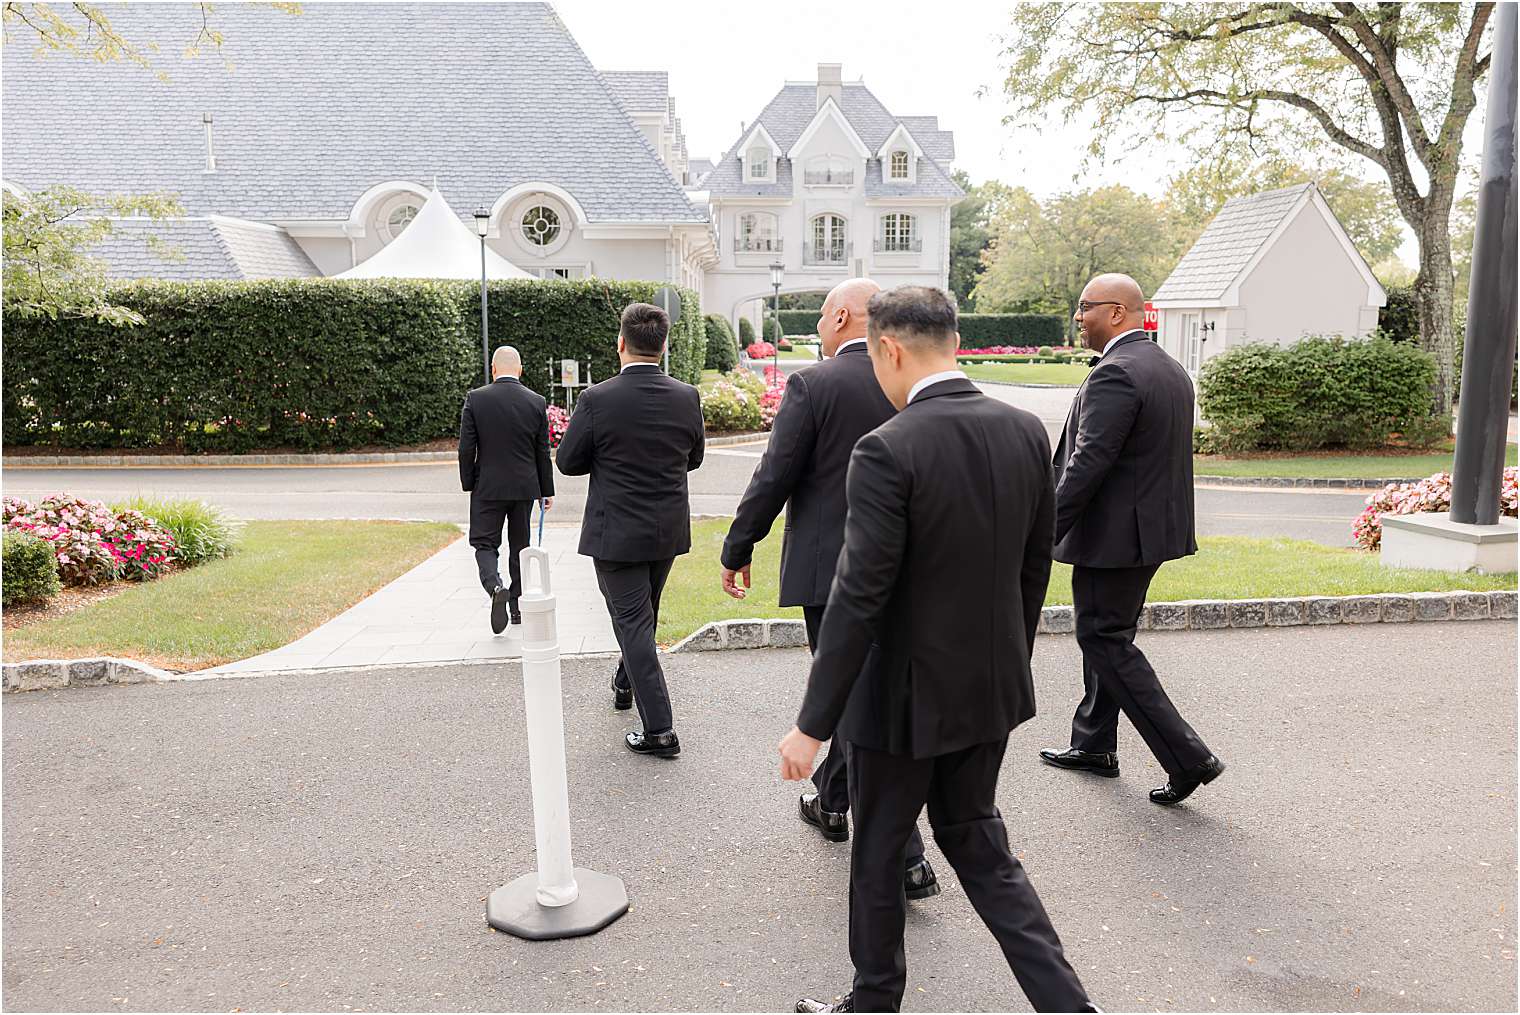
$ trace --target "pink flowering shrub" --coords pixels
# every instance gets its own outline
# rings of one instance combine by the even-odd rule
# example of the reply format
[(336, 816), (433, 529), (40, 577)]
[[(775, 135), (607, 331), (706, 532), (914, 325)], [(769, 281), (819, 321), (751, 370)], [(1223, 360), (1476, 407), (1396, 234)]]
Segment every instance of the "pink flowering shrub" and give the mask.
[(7, 529), (26, 532), (51, 544), (62, 582), (73, 585), (91, 585), (120, 578), (142, 580), (157, 577), (171, 560), (174, 548), (174, 536), (138, 510), (127, 509), (115, 511), (100, 501), (88, 501), (55, 493), (37, 504), (14, 497), (4, 497), (0, 520)]
[(706, 428), (715, 431), (751, 431), (759, 429), (762, 421), (760, 403), (765, 390), (760, 380), (747, 370), (734, 370), (701, 387), (701, 404)]
[(550, 449), (558, 447), (564, 435), (569, 423), (569, 413), (563, 408), (552, 404), (547, 406), (547, 412), (549, 436)]
[[(1353, 536), (1358, 545), (1369, 552), (1380, 549), (1382, 527), (1381, 518), (1383, 514), (1406, 514), (1449, 511), (1451, 504), (1451, 474), (1443, 471), (1417, 482), (1389, 484), (1365, 500), (1366, 507), (1353, 524)], [(1501, 513), (1510, 516), (1520, 515), (1520, 498), (1517, 494), (1517, 468), (1508, 466), (1504, 471), (1501, 488)]]
[(761, 425), (763, 430), (770, 431), (786, 390), (788, 375), (772, 366), (765, 368), (766, 389), (760, 397), (760, 405)]
[(746, 355), (752, 360), (772, 358), (777, 354), (777, 347), (770, 342), (761, 341), (750, 344), (745, 350)]

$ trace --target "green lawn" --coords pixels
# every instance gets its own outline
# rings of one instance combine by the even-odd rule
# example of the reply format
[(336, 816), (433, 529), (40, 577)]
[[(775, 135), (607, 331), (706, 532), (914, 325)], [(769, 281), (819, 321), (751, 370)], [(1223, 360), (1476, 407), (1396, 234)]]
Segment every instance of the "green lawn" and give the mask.
[(1079, 386), (1086, 377), (1090, 369), (1084, 364), (980, 363), (967, 363), (961, 367), (971, 379), (1017, 383)]
[[(1197, 555), (1163, 565), (1150, 589), (1149, 601), (1160, 602), (1194, 599), (1244, 599), (1310, 595), (1345, 595), (1393, 592), (1515, 589), (1516, 574), (1490, 576), (1382, 568), (1376, 555), (1296, 540), (1204, 537)], [(754, 584), (746, 600), (733, 600), (721, 591), (719, 553), (730, 520), (712, 519), (693, 523), (693, 552), (678, 558), (662, 598), (658, 641), (671, 644), (713, 620), (752, 618), (802, 618), (801, 608), (782, 609), (776, 606), (782, 522), (756, 549), (752, 570)], [(1070, 604), (1070, 566), (1057, 563), (1053, 569), (1047, 605)]]
[(5, 632), (4, 660), (111, 655), (138, 659), (176, 670), (200, 669), (277, 649), (304, 635), (461, 536), (457, 527), (441, 523), (360, 521), (252, 521), (245, 526), (235, 555), (132, 587), (119, 594), (59, 616)]
[(799, 360), (816, 361), (817, 358), (812, 347), (805, 347), (797, 346), (789, 350), (780, 350), (780, 358), (784, 360)]
[[(1372, 478), (1422, 478), (1452, 467), (1452, 449), (1425, 454), (1323, 454), (1238, 459), (1219, 456), (1194, 456), (1194, 474), (1234, 477)], [(1512, 466), (1517, 464), (1517, 446), (1509, 443), (1505, 463)]]

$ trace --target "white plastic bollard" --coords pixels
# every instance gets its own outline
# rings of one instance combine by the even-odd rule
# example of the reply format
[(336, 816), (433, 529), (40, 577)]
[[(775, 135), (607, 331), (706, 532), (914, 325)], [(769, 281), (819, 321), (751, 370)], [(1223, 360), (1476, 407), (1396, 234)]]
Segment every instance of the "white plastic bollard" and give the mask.
[[(548, 553), (532, 546), (521, 551), (521, 573), (525, 589), (518, 605), (522, 616), (522, 662), (530, 776), (536, 837), (537, 873), (522, 876), (493, 892), (487, 902), (487, 921), (494, 928), (528, 939), (548, 939), (593, 934), (625, 913), (629, 905), (624, 884), (616, 877), (572, 866), (561, 681), (555, 598), (552, 593)], [(529, 584), (536, 563), (539, 584)]]

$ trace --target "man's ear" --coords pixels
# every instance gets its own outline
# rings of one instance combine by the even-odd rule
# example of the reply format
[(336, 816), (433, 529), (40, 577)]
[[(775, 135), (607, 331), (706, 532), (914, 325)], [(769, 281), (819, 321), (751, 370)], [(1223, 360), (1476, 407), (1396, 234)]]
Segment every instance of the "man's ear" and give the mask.
[(625, 341), (623, 335), (619, 332), (617, 346), (617, 350), (620, 354), (625, 352)]

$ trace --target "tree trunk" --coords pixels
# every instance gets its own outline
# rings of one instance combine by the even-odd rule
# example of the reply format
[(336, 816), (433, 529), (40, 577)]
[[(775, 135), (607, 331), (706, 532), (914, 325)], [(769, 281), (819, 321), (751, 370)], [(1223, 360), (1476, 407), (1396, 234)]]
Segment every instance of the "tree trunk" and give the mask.
[(1453, 289), (1452, 263), (1447, 218), (1440, 216), (1428, 216), (1422, 224), (1419, 237), (1419, 273), (1413, 286), (1418, 307), (1420, 346), (1436, 358), (1437, 375), (1432, 397), (1435, 411), (1450, 419), (1455, 378), (1454, 368)]

